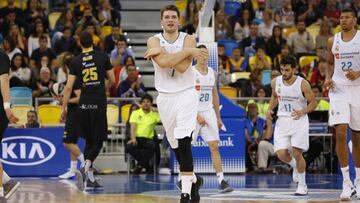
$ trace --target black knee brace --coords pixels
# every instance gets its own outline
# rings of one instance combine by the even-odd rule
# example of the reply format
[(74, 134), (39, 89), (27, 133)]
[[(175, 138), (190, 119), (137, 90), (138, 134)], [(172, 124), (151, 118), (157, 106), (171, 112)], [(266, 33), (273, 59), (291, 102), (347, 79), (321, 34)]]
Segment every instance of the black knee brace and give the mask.
[(193, 172), (193, 163), (192, 152), (191, 141), (191, 137), (184, 137), (186, 138), (178, 139), (178, 148), (174, 150), (180, 166), (180, 171), (183, 172)]

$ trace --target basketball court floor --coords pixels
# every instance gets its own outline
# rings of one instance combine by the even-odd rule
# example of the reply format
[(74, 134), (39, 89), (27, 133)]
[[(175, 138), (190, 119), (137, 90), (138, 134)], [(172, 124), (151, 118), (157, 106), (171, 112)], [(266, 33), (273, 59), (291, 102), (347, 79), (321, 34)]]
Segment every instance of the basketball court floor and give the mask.
[[(8, 203), (63, 203), (67, 202), (76, 203), (100, 203), (125, 202), (148, 203), (178, 203), (180, 194), (175, 185), (178, 176), (146, 175), (130, 175), (121, 174), (117, 175), (103, 175), (101, 181), (104, 186), (103, 190), (81, 192), (77, 190), (74, 180), (60, 180), (52, 178), (16, 178), (22, 183), (17, 192), (8, 200)], [(341, 176), (337, 175), (307, 175), (307, 180), (310, 194), (306, 197), (296, 197), (293, 194), (296, 189), (296, 185), (291, 181), (291, 177), (287, 175), (231, 175), (225, 176), (234, 187), (233, 193), (221, 194), (217, 192), (217, 177), (210, 175), (203, 175), (205, 182), (201, 192), (201, 202), (218, 203), (249, 202), (333, 202), (339, 202), (339, 198), (342, 181)], [(354, 200), (351, 202), (360, 202), (360, 200)]]

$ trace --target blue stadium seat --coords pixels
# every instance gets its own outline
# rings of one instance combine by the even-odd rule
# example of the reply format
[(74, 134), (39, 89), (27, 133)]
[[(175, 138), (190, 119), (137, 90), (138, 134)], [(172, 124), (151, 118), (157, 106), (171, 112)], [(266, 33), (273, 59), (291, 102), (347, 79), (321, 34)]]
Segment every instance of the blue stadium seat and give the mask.
[(232, 54), (232, 52), (235, 47), (239, 47), (239, 43), (238, 42), (234, 40), (222, 39), (223, 40), (219, 40), (218, 43), (219, 44), (224, 45), (225, 49), (225, 55), (227, 56), (231, 56)]
[(239, 2), (235, 1), (234, 1), (229, 0), (225, 2), (225, 4), (224, 11), (227, 16), (231, 16), (235, 15), (238, 9), (241, 9), (242, 6), (241, 5)]
[(13, 87), (10, 89), (11, 95), (11, 104), (14, 105), (32, 105), (32, 90), (26, 87)]
[(263, 70), (262, 73), (262, 84), (265, 85), (272, 83), (271, 82), (271, 70)]

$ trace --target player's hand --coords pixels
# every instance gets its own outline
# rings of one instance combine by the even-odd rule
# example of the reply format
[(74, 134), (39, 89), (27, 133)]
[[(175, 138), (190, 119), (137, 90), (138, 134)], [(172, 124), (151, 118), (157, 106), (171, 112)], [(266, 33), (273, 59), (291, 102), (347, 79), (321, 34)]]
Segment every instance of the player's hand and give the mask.
[(208, 51), (204, 49), (194, 48), (189, 48), (189, 49), (191, 56), (199, 60), (203, 59), (207, 59), (208, 57)]
[(64, 107), (64, 105), (62, 110), (61, 117), (61, 122), (63, 122), (63, 124), (66, 120), (67, 110), (67, 106)]
[(326, 79), (323, 85), (323, 88), (327, 90), (335, 88), (334, 87), (333, 81), (330, 77), (330, 79)]
[(218, 129), (222, 129), (221, 128), (223, 125), (222, 119), (220, 118), (218, 118), (217, 121)]
[(197, 116), (197, 120), (201, 127), (204, 127), (206, 124), (207, 126), (207, 124), (204, 118), (199, 115)]
[(350, 70), (346, 71), (346, 74), (345, 74), (348, 79), (352, 81), (353, 81), (360, 77), (360, 71), (357, 71)]
[(59, 96), (53, 95), (53, 99), (58, 101), (61, 102), (62, 102), (62, 97), (60, 94)]
[(273, 110), (269, 110), (266, 115), (266, 118), (272, 121), (273, 119), (272, 114), (273, 116), (274, 112)]
[(145, 59), (150, 60), (151, 58), (156, 56), (164, 52), (166, 52), (165, 48), (161, 47), (155, 47), (157, 48), (153, 48), (147, 49), (147, 50), (144, 55), (144, 57)]
[(294, 110), (291, 114), (291, 116), (295, 119), (293, 120), (298, 120), (299, 119), (306, 114), (301, 110)]
[(137, 145), (137, 143), (136, 138), (132, 139), (131, 139), (126, 143), (128, 144), (135, 145), (133, 146)]
[(5, 109), (6, 115), (10, 123), (15, 124), (20, 120), (15, 116), (10, 108), (7, 109)]

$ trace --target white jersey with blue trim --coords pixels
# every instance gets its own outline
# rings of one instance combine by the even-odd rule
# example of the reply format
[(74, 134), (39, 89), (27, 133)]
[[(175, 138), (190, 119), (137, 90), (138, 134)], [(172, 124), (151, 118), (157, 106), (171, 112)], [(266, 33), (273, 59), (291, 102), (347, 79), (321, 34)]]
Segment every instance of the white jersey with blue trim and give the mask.
[(200, 86), (199, 87), (199, 102), (198, 111), (205, 111), (210, 109), (213, 108), (213, 99), (212, 92), (214, 87), (215, 81), (215, 75), (214, 71), (211, 67), (207, 67), (207, 74), (205, 75), (201, 73), (197, 70), (195, 66), (193, 66), (194, 72), (195, 72), (196, 82), (196, 87)]

